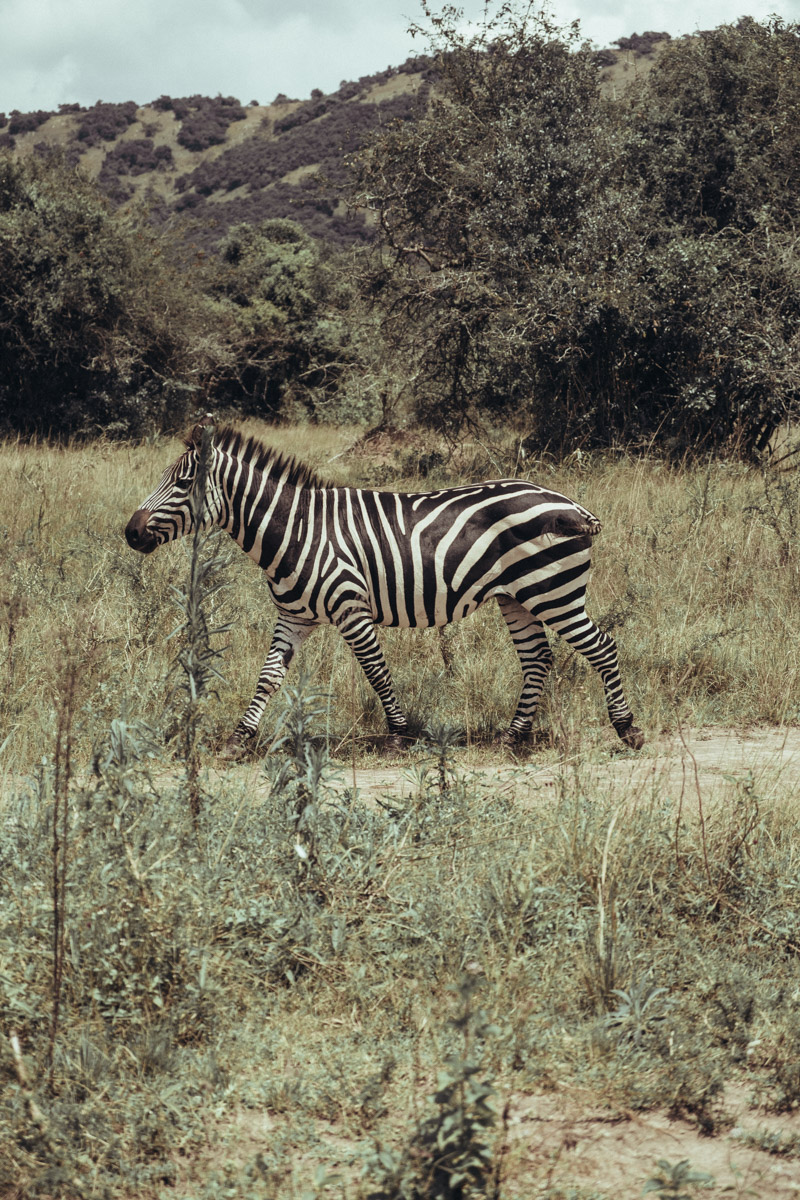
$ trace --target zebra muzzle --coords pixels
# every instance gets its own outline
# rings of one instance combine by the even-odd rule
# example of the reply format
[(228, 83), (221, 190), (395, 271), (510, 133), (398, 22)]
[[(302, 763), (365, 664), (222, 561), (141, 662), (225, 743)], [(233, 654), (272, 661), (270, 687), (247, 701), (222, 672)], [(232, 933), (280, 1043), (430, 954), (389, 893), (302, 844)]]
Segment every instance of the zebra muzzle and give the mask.
[(151, 515), (148, 511), (140, 509), (136, 511), (130, 519), (125, 530), (125, 536), (129, 546), (136, 551), (147, 554), (153, 551), (158, 545), (158, 540), (156, 536), (148, 527), (148, 521)]

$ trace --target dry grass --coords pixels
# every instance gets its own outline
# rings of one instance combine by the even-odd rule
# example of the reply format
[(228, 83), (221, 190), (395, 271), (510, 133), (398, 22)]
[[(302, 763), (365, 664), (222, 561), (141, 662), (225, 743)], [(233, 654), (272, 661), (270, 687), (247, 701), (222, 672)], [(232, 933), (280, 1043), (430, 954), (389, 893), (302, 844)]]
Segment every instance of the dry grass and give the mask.
[[(596, 543), (588, 611), (618, 638), (624, 683), (638, 720), (651, 733), (677, 725), (794, 723), (800, 715), (798, 664), (800, 556), (796, 544), (800, 506), (794, 475), (769, 476), (733, 463), (677, 468), (647, 458), (583, 460), (560, 466), (520, 464), (510, 439), (485, 447), (466, 447), (424, 479), (413, 472), (421, 456), (418, 444), (372, 463), (369, 445), (359, 452), (356, 430), (302, 426), (267, 429), (253, 421), (247, 430), (265, 435), (278, 447), (298, 454), (335, 482), (376, 480), (381, 486), (422, 488), (514, 470), (566, 492), (600, 515), (605, 529)], [(78, 638), (92, 661), (92, 673), (83, 680), (85, 706), (78, 746), (86, 758), (93, 740), (121, 710), (161, 723), (168, 697), (165, 682), (173, 650), (166, 638), (178, 621), (171, 588), (185, 578), (187, 545), (177, 544), (143, 560), (128, 550), (121, 533), (126, 520), (179, 450), (178, 441), (136, 447), (107, 444), (61, 449), (45, 445), (7, 444), (0, 449), (3, 566), (0, 587), (0, 665), (6, 769), (26, 769), (40, 757), (52, 729), (52, 678), (60, 643)], [(469, 742), (489, 741), (509, 720), (518, 686), (517, 660), (495, 607), (488, 606), (471, 619), (443, 632), (386, 630), (382, 635), (401, 699), (418, 729), (433, 721), (458, 724)], [(234, 549), (223, 608), (235, 625), (223, 666), (227, 681), (210, 713), (215, 736), (226, 736), (249, 698), (269, 643), (274, 614), (260, 571)], [(351, 737), (353, 726), (366, 745), (384, 730), (381, 709), (335, 632), (321, 628), (303, 649), (298, 663), (332, 696), (325, 729), (334, 744)], [(600, 683), (579, 657), (556, 645), (556, 667), (542, 707), (541, 727), (593, 739), (608, 735)]]

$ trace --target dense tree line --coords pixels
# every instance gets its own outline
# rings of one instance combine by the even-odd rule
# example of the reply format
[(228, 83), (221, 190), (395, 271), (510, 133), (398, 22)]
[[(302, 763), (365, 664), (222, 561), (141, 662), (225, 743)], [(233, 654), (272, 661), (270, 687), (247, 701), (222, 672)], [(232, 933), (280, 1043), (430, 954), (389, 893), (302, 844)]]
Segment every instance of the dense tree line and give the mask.
[(288, 220), (234, 228), (213, 257), (194, 253), (147, 221), (146, 214), (114, 210), (105, 195), (66, 164), (30, 157), (22, 161), (0, 154), (0, 428), (5, 432), (90, 436), (142, 436), (150, 432), (180, 428), (199, 406), (226, 404), (239, 411), (274, 417), (291, 405), (312, 414), (326, 407), (344, 372), (358, 364), (344, 314), (353, 312), (353, 296), (340, 272), (333, 271), (325, 247)]
[(182, 386), (190, 371), (176, 290), (161, 267), (158, 244), (111, 211), (100, 191), (65, 165), (0, 155), (0, 411), (4, 427), (28, 432), (142, 432), (180, 418)]
[[(201, 255), (179, 250), (180, 241), (129, 210), (113, 211), (97, 191), (65, 164), (0, 157), (0, 409), (5, 428), (133, 433), (179, 424), (201, 402), (272, 416), (298, 409), (329, 418), (353, 413), (372, 394), (393, 397), (393, 415), (456, 431), (467, 421), (512, 420), (538, 445), (562, 450), (581, 445), (648, 444), (669, 450), (731, 448), (756, 453), (800, 403), (800, 28), (751, 19), (662, 45), (651, 70), (613, 101), (601, 92), (596, 53), (527, 5), (501, 4), (480, 30), (464, 33), (450, 8), (432, 17), (426, 76), (433, 86), (424, 109), (413, 113), (405, 99), (384, 106), (364, 148), (349, 140), (348, 109), (369, 126), (379, 107), (338, 100), (319, 122), (296, 122), (292, 134), (325, 127), (350, 154), (347, 175), (332, 166), (334, 190), (301, 189), (309, 212), (326, 205), (325, 219), (346, 220), (335, 200), (344, 190), (374, 241), (344, 255), (289, 221), (252, 218), (243, 198), (240, 223)], [(114, 168), (134, 172), (156, 153), (150, 141), (129, 142)], [(188, 199), (224, 186), (211, 165), (184, 181)], [(251, 147), (237, 148), (239, 185), (249, 179)], [(225, 119), (242, 116), (233, 100)]]
[(358, 158), (359, 202), (376, 214), (384, 237), (363, 281), (381, 311), (385, 335), (414, 366), (415, 406), (419, 418), (452, 429), (483, 414), (524, 420), (537, 442), (559, 448), (619, 441), (712, 447), (739, 441), (746, 449), (762, 448), (778, 424), (800, 406), (800, 262), (797, 233), (800, 214), (800, 38), (797, 26), (749, 21), (668, 43), (648, 74), (614, 104), (601, 96), (591, 51), (538, 15), (506, 5), (478, 34), (463, 34), (449, 9), (434, 21), (440, 84), (423, 120), (384, 133)]

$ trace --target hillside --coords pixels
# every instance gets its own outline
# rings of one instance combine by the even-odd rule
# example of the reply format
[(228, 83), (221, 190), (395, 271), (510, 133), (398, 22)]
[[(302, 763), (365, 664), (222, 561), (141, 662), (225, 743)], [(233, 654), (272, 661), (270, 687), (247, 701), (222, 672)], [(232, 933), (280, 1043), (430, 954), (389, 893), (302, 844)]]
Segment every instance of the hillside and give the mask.
[[(63, 104), (58, 113), (40, 112), (0, 114), (0, 144), (22, 157), (58, 149), (99, 183), (116, 204), (144, 201), (158, 221), (182, 214), (194, 241), (211, 246), (231, 224), (288, 216), (302, 224), (309, 233), (342, 246), (370, 239), (363, 217), (348, 213), (340, 197), (345, 160), (377, 126), (412, 119), (429, 94), (434, 74), (430, 60), (418, 56), (395, 68), (343, 84), (331, 95), (316, 90), (303, 102), (280, 95), (269, 105), (243, 105), (234, 97), (162, 97), (146, 105), (101, 103), (87, 109)], [(604, 91), (612, 97), (650, 67), (665, 35), (645, 34), (619, 39), (620, 49), (599, 51), (596, 58)]]

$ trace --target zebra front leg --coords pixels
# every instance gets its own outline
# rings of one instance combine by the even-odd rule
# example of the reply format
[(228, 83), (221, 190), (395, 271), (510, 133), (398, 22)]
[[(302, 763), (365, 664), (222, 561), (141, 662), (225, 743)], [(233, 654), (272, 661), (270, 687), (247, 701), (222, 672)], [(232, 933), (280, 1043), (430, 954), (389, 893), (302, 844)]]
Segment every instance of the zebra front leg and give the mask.
[(287, 669), (300, 645), (316, 626), (308, 622), (295, 622), (281, 616), (275, 626), (268, 655), (260, 673), (254, 697), (220, 754), (222, 758), (236, 760), (245, 756), (248, 744), (255, 735), (268, 702), (283, 682)]
[(643, 731), (634, 724), (634, 718), (623, 693), (618, 664), (617, 646), (613, 637), (599, 629), (584, 610), (578, 614), (574, 613), (557, 618), (544, 618), (567, 642), (581, 653), (599, 674), (603, 683), (610, 720), (621, 740), (632, 749), (641, 749), (645, 741)]
[(393, 682), (375, 631), (374, 623), (369, 615), (358, 613), (350, 613), (337, 622), (337, 627), (351, 649), (382, 704), (386, 717), (390, 735), (387, 745), (392, 750), (404, 749), (407, 741), (408, 722), (396, 699)]
[(553, 655), (542, 623), (517, 601), (509, 596), (498, 596), (498, 604), (505, 620), (522, 668), (522, 687), (515, 714), (508, 729), (501, 737), (502, 744), (510, 746), (526, 739), (530, 733), (534, 714), (540, 700), (546, 677), (553, 663)]

